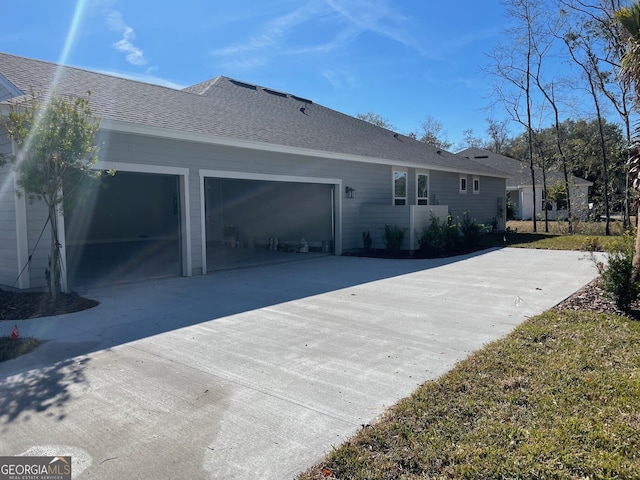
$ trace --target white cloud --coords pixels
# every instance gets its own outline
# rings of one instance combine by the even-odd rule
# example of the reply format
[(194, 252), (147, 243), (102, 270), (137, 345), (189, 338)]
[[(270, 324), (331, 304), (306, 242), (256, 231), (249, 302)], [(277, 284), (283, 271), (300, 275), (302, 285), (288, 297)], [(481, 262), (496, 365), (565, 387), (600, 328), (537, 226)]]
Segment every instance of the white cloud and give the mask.
[(356, 82), (354, 77), (350, 71), (329, 69), (324, 69), (321, 73), (325, 79), (331, 83), (335, 87), (340, 89), (354, 86)]
[[(364, 33), (370, 32), (390, 39), (416, 51), (420, 54), (429, 57), (434, 57), (416, 36), (410, 33), (412, 29), (411, 20), (392, 8), (387, 0), (309, 0), (302, 5), (287, 13), (266, 22), (243, 41), (228, 45), (211, 51), (211, 55), (217, 58), (221, 65), (233, 68), (247, 69), (266, 66), (274, 57), (308, 55), (324, 55), (331, 52), (338, 52), (346, 48)], [(308, 36), (307, 30), (317, 34)], [(328, 78), (332, 75), (324, 75)]]
[(107, 15), (106, 24), (111, 30), (119, 32), (122, 34), (122, 39), (111, 45), (117, 50), (126, 54), (126, 59), (131, 65), (142, 66), (148, 64), (148, 60), (145, 58), (143, 50), (135, 46), (133, 42), (135, 39), (135, 33), (133, 29), (123, 21), (121, 14), (114, 10), (110, 10)]
[(280, 49), (276, 48), (285, 42), (287, 36), (292, 30), (313, 18), (323, 11), (324, 6), (316, 0), (312, 0), (303, 6), (273, 20), (268, 22), (256, 33), (243, 42), (211, 51), (211, 55), (228, 59), (226, 63), (238, 68), (251, 68), (267, 64), (269, 52), (265, 51), (270, 49), (271, 55), (286, 53), (286, 49)]
[(358, 30), (358, 34), (370, 31), (386, 37), (407, 47), (412, 48), (423, 54), (427, 53), (419, 41), (409, 33), (408, 18), (396, 12), (388, 5), (386, 0), (325, 0), (331, 9), (345, 19)]

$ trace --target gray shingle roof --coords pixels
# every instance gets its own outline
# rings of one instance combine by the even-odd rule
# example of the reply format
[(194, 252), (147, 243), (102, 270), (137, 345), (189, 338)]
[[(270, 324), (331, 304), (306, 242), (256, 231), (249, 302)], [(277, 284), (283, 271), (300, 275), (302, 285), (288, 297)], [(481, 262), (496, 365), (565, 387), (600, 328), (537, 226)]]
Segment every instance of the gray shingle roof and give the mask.
[[(507, 189), (518, 188), (524, 186), (531, 186), (531, 173), (528, 163), (524, 162), (489, 151), (481, 148), (472, 147), (461, 151), (458, 154), (476, 162), (489, 166), (509, 174), (510, 176), (507, 180)], [(564, 175), (560, 171), (554, 170), (547, 170), (546, 175), (547, 185), (558, 183), (564, 183)], [(569, 180), (570, 184), (584, 186), (591, 186), (593, 183), (569, 174)], [(543, 182), (542, 170), (539, 168), (534, 168), (536, 182), (536, 186), (541, 186)]]
[(45, 93), (53, 84), (59, 94), (83, 96), (91, 90), (91, 105), (95, 114), (103, 120), (112, 120), (197, 134), (342, 154), (360, 156), (391, 162), (408, 162), (445, 170), (504, 177), (503, 173), (491, 167), (434, 147), (325, 107), (301, 97), (249, 84), (221, 76), (181, 90), (136, 81), (67, 66), (0, 53), (0, 75), (25, 94), (32, 90)]

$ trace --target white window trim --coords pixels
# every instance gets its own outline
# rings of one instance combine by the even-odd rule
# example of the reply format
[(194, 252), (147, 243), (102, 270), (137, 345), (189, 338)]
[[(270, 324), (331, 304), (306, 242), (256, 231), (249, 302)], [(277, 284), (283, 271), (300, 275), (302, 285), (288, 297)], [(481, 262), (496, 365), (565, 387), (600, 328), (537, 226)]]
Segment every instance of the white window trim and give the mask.
[[(408, 205), (408, 169), (404, 168), (393, 167), (392, 170), (391, 182), (392, 188), (392, 205), (396, 206), (396, 199), (400, 199), (404, 198), (405, 202), (404, 205)], [(396, 197), (395, 192), (395, 173), (404, 173), (406, 180), (407, 184), (405, 190), (405, 197)]]
[[(474, 176), (472, 180), (472, 188), (473, 194), (479, 194), (480, 192), (480, 180), (479, 176)], [(478, 187), (476, 190), (476, 183), (477, 182)]]
[[(459, 177), (459, 193), (464, 194), (468, 193), (468, 179), (467, 175), (462, 175), (462, 173)], [(463, 179), (464, 181), (464, 186), (465, 188), (463, 190)]]
[[(430, 205), (429, 197), (430, 191), (430, 171), (417, 171), (415, 179), (415, 191), (416, 205), (420, 205), (419, 202), (422, 199), (426, 199), (427, 202), (426, 205)], [(420, 175), (423, 175), (427, 177), (427, 197), (419, 197), (419, 182), (418, 180)]]

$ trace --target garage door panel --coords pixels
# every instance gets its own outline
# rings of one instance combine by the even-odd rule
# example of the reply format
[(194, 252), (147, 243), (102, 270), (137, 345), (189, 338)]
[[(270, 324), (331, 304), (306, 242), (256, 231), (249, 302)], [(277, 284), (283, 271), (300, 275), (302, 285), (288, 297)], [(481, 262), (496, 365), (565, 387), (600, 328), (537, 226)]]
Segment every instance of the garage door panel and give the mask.
[(69, 283), (74, 285), (110, 282), (165, 275), (179, 275), (180, 235), (180, 220), (178, 196), (178, 181), (176, 176), (170, 175), (119, 172), (114, 176), (103, 176), (98, 185), (80, 206), (65, 212), (65, 230)]
[(271, 238), (278, 238), (280, 242), (298, 246), (303, 238), (312, 246), (321, 247), (324, 242), (333, 240), (333, 184), (324, 184), (218, 178), (205, 178), (205, 203), (208, 258), (208, 269), (215, 269), (214, 260), (222, 259), (225, 268), (229, 266), (229, 257), (238, 258), (240, 264), (245, 258), (238, 252), (224, 252), (234, 240), (244, 247), (254, 246), (265, 248)]

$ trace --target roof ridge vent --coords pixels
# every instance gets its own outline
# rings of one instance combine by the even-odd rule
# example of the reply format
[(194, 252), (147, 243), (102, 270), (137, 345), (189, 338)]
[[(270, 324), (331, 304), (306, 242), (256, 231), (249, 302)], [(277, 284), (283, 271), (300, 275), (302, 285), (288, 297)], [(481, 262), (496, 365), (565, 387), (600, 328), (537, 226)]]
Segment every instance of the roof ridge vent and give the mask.
[(254, 90), (257, 90), (257, 86), (252, 84), (247, 83), (232, 79), (230, 79), (230, 82), (238, 86)]
[(309, 104), (313, 104), (314, 103), (310, 100), (294, 95), (290, 95), (290, 97), (296, 100)]
[(263, 86), (262, 90), (267, 93), (278, 96), (283, 97), (287, 97), (287, 94), (282, 92), (267, 88), (264, 88)]

